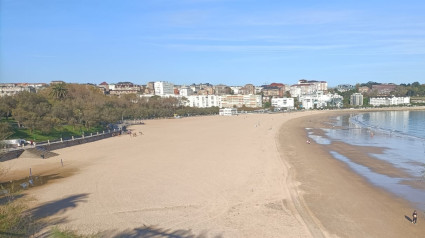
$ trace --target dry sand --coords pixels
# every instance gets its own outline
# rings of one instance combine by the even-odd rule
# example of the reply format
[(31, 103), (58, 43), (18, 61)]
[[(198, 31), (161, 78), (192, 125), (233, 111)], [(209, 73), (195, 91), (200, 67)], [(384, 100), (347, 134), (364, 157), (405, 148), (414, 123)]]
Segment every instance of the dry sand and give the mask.
[[(59, 174), (56, 179), (43, 186), (28, 190), (28, 195), (36, 198), (33, 211), (37, 215), (52, 220), (50, 224), (78, 231), (83, 234), (102, 232), (103, 237), (123, 236), (142, 237), (348, 237), (418, 237), (425, 232), (421, 217), (416, 227), (408, 222), (404, 215), (410, 216), (413, 208), (406, 202), (372, 186), (340, 162), (331, 157), (323, 146), (305, 143), (306, 137), (305, 127), (321, 127), (320, 120), (326, 120), (330, 113), (321, 111), (280, 114), (244, 115), (229, 117), (213, 116), (176, 119), (152, 120), (143, 125), (131, 127), (136, 131), (142, 131), (144, 135), (133, 137), (125, 135), (55, 151), (59, 156), (44, 160), (31, 158), (24, 158), (3, 162), (1, 166), (8, 168), (10, 176), (18, 177), (28, 173), (31, 166), (33, 174)], [(65, 166), (61, 167), (61, 158)]]

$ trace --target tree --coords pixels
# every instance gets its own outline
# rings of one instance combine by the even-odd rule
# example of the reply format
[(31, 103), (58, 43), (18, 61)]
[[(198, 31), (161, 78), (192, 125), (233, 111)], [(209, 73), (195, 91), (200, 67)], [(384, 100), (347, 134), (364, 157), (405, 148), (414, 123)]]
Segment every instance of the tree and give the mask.
[(7, 139), (7, 138), (13, 134), (13, 129), (11, 125), (9, 123), (5, 122), (0, 122), (0, 143), (3, 140)]
[[(34, 129), (39, 129), (40, 124), (46, 122), (42, 120), (51, 112), (51, 106), (47, 100), (47, 99), (40, 95), (35, 93), (26, 92), (22, 92), (17, 95), (17, 106), (12, 112), (13, 116), (17, 122), (19, 127), (23, 125), (29, 129), (31, 134)], [(52, 127), (55, 125), (51, 125), (51, 129)]]
[(11, 116), (12, 110), (12, 109), (16, 108), (17, 101), (16, 101), (15, 97), (11, 96), (3, 96), (5, 97), (0, 97), (0, 116), (5, 116), (7, 121), (10, 116)]
[(68, 90), (65, 83), (61, 83), (59, 84), (55, 84), (52, 86), (51, 87), (50, 95), (59, 100), (63, 100), (67, 95), (68, 94)]

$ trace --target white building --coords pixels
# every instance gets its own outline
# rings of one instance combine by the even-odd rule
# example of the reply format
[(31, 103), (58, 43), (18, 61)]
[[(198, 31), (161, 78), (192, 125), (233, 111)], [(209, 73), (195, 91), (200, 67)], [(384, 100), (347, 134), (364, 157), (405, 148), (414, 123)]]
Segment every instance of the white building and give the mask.
[(271, 100), (271, 104), (273, 107), (280, 108), (294, 109), (294, 98), (272, 98)]
[(214, 107), (221, 107), (221, 101), (220, 96), (214, 95), (193, 95), (187, 97), (186, 106), (193, 107), (203, 108)]
[(219, 115), (226, 116), (237, 115), (237, 109), (235, 108), (223, 108), (219, 110)]
[(300, 97), (301, 95), (305, 95), (312, 94), (317, 91), (316, 85), (312, 84), (298, 84), (294, 85), (291, 85), (290, 87), (290, 91), (291, 97)]
[(300, 101), (300, 106), (304, 109), (313, 109), (315, 104), (316, 99), (315, 98), (315, 97), (310, 95), (310, 96), (305, 95), (301, 97), (300, 98), (299, 103)]
[(230, 88), (233, 92), (233, 94), (241, 94), (240, 91), (242, 87), (240, 86), (230, 86)]
[(171, 83), (162, 81), (158, 81), (154, 83), (154, 89), (155, 95), (169, 95), (174, 94), (174, 85)]
[(302, 95), (308, 95), (316, 93), (318, 91), (326, 91), (327, 89), (327, 82), (325, 81), (317, 81), (313, 80), (311, 81), (302, 79), (298, 81), (298, 84), (292, 85), (290, 86), (290, 90), (289, 90), (292, 97), (299, 97)]
[(11, 96), (24, 91), (31, 92), (36, 92), (35, 88), (31, 86), (22, 86), (18, 84), (8, 83), (10, 84), (5, 83), (7, 84), (0, 84), (0, 97), (5, 96)]
[(179, 93), (182, 97), (183, 96), (187, 97), (193, 95), (193, 90), (189, 87), (184, 86), (179, 89)]
[(299, 101), (303, 109), (309, 109), (320, 108), (331, 107), (341, 107), (343, 103), (343, 97), (337, 94), (323, 94), (322, 90), (315, 93), (317, 94), (303, 95), (299, 97)]
[(370, 98), (370, 105), (375, 106), (386, 106), (403, 105), (410, 104), (410, 97), (398, 97), (392, 96), (394, 97), (382, 97)]

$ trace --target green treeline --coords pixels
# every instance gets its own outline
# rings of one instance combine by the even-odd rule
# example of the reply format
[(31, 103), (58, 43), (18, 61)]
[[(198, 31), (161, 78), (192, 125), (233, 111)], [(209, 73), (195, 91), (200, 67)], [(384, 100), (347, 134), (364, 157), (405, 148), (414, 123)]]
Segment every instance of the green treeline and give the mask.
[(162, 98), (158, 96), (154, 96), (150, 98), (141, 98), (134, 94), (124, 95), (120, 97), (104, 95), (99, 89), (92, 85), (70, 84), (55, 84), (36, 93), (22, 92), (13, 96), (0, 97), (0, 118), (3, 118), (0, 124), (0, 140), (13, 137), (17, 132), (16, 128), (25, 128), (30, 133), (26, 136), (29, 137), (35, 132), (43, 134), (66, 131), (89, 131), (94, 128), (107, 128), (109, 124), (128, 119), (148, 119), (155, 118), (172, 117), (176, 114), (180, 116), (186, 116), (218, 114), (219, 108), (196, 108), (184, 107), (178, 99), (174, 98)]

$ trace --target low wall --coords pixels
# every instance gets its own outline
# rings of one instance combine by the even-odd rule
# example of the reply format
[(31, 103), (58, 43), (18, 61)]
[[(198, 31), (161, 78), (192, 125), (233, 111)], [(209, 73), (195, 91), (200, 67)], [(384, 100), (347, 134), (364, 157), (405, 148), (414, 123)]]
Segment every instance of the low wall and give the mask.
[[(50, 151), (60, 149), (77, 145), (83, 144), (100, 140), (118, 135), (123, 132), (116, 130), (118, 131), (104, 132), (106, 133), (95, 134), (88, 136), (81, 137), (68, 140), (50, 142), (37, 143), (36, 146), (41, 149), (43, 150)], [(11, 150), (10, 151), (3, 153), (5, 154), (0, 155), (0, 162), (1, 162), (17, 158), (25, 151), (25, 148), (21, 149)], [(33, 148), (35, 147), (29, 146), (26, 147), (29, 148)]]
[(93, 136), (88, 136), (72, 139), (70, 140), (58, 141), (50, 143), (45, 143), (41, 144), (39, 142), (36, 146), (45, 150), (50, 151), (64, 148), (87, 143), (97, 141), (102, 139), (109, 138), (113, 136), (117, 135), (122, 132), (120, 131), (116, 131), (112, 132), (108, 132), (103, 134), (96, 135), (95, 133)]

